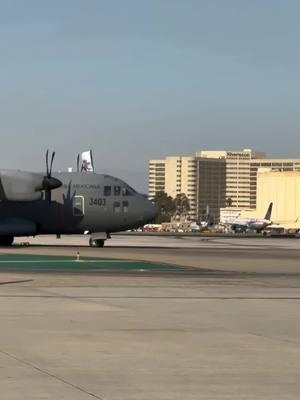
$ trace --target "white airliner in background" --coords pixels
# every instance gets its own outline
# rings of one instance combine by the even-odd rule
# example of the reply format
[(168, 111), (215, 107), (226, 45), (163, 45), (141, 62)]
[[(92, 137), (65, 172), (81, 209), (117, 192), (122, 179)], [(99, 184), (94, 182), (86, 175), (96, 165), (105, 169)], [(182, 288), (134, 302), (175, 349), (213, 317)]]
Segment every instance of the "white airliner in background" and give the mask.
[(256, 231), (258, 233), (262, 232), (263, 230), (272, 224), (271, 218), (273, 203), (271, 202), (269, 206), (265, 216), (263, 219), (259, 219), (249, 218), (250, 219), (242, 218), (238, 218), (229, 224), (230, 228), (234, 231), (244, 231), (244, 232), (252, 230), (252, 231)]

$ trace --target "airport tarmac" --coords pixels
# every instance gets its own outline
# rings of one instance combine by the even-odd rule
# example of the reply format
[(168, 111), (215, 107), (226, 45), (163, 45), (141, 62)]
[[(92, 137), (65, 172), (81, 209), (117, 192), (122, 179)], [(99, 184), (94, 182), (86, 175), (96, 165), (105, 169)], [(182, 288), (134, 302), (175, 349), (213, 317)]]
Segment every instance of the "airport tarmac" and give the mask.
[[(1, 394), (4, 399), (72, 399), (133, 400), (264, 399), (298, 399), (300, 395), (300, 325), (299, 316), (300, 294), (300, 241), (296, 239), (230, 239), (168, 238), (115, 236), (104, 249), (87, 248), (87, 238), (79, 236), (57, 240), (52, 237), (42, 237), (31, 240), (32, 246), (1, 249), (0, 260), (10, 254), (14, 257), (48, 255), (61, 257), (74, 256), (79, 250), (81, 257), (150, 262), (159, 262), (163, 266), (156, 271), (134, 270), (91, 271), (20, 271), (0, 270), (0, 371)], [(164, 270), (163, 265), (176, 264), (174, 268)], [(176, 265), (189, 268), (176, 270)]]
[[(111, 240), (107, 240), (104, 248), (100, 249), (88, 247), (88, 237), (81, 235), (76, 236), (65, 236), (58, 240), (53, 236), (42, 236), (30, 239), (31, 246), (27, 248), (15, 248), (4, 250), (8, 252), (15, 252), (29, 254), (33, 252), (37, 254), (62, 255), (67, 256), (75, 255), (78, 250), (82, 256), (96, 256), (121, 259), (140, 260), (152, 262), (160, 262), (196, 268), (230, 272), (268, 273), (290, 274), (299, 272), (300, 248), (300, 239), (292, 239), (240, 237), (235, 238), (229, 237), (208, 238), (199, 236), (185, 237), (176, 237), (115, 235)], [(25, 242), (28, 238), (17, 238), (16, 243)]]

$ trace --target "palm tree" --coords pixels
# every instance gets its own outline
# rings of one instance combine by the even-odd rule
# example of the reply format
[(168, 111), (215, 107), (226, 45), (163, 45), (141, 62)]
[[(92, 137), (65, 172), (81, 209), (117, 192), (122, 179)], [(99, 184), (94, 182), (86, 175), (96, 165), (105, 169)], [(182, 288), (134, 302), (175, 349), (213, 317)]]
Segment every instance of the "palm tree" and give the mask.
[(183, 193), (177, 195), (174, 202), (175, 202), (175, 209), (176, 207), (175, 217), (183, 217), (186, 219), (187, 219), (188, 213), (190, 210), (190, 206), (188, 197)]
[(176, 207), (174, 199), (166, 193), (162, 191), (158, 191), (155, 195), (152, 201), (156, 206), (159, 210), (158, 223), (166, 222), (170, 222), (171, 219), (176, 209)]
[(226, 205), (227, 207), (231, 207), (233, 203), (233, 201), (230, 197), (226, 199)]

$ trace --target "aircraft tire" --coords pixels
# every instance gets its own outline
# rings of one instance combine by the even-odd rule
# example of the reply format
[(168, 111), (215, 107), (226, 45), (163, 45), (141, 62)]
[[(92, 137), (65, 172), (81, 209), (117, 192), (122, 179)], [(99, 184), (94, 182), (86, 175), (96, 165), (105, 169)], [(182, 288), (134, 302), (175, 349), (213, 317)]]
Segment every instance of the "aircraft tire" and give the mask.
[(89, 243), (90, 247), (92, 247), (103, 248), (105, 243), (105, 240), (98, 239), (94, 240), (90, 238)]
[(13, 236), (1, 236), (0, 239), (0, 246), (11, 246), (13, 244), (14, 238)]

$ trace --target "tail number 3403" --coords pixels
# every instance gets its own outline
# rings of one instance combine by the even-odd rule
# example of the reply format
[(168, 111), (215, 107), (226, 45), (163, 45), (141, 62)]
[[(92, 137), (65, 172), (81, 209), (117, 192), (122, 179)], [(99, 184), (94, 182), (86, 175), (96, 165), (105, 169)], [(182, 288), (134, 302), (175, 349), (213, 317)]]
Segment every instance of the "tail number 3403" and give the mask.
[(90, 198), (89, 205), (92, 206), (97, 206), (104, 207), (106, 204), (106, 199), (104, 198)]

